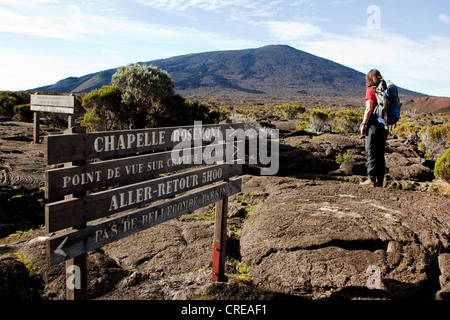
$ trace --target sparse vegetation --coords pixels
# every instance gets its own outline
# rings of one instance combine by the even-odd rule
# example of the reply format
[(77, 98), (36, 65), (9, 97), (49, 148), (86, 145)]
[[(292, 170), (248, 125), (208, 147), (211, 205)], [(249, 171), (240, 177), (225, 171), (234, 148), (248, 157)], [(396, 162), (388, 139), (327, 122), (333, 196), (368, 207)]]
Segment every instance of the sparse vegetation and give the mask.
[(450, 149), (447, 149), (443, 156), (439, 158), (436, 162), (434, 171), (436, 176), (437, 177), (448, 183), (450, 183)]
[(310, 121), (307, 127), (310, 130), (314, 133), (322, 133), (329, 118), (329, 114), (325, 112), (320, 110), (312, 110), (311, 113)]
[(363, 112), (355, 110), (347, 110), (347, 109), (338, 112), (329, 117), (334, 120), (333, 121), (332, 131), (338, 133), (358, 133), (361, 124), (363, 119)]
[(24, 122), (28, 122), (32, 121), (33, 117), (33, 113), (30, 109), (30, 104), (22, 104), (24, 105), (19, 105), (14, 107), (14, 115), (13, 120), (16, 121)]
[(421, 147), (425, 153), (430, 154), (433, 159), (436, 159), (442, 155), (450, 146), (450, 122), (446, 122), (448, 123), (431, 126), (425, 126), (421, 128), (418, 134), (420, 138), (421, 143)]
[(340, 165), (346, 162), (353, 160), (353, 157), (347, 153), (343, 153), (345, 154), (340, 154), (336, 156), (336, 163)]
[(249, 272), (251, 268), (251, 266), (244, 263), (240, 261), (233, 259), (229, 259), (229, 257), (226, 261), (226, 264), (234, 268), (234, 272), (233, 273), (230, 277), (239, 281), (247, 284), (251, 283), (251, 277), (249, 274)]

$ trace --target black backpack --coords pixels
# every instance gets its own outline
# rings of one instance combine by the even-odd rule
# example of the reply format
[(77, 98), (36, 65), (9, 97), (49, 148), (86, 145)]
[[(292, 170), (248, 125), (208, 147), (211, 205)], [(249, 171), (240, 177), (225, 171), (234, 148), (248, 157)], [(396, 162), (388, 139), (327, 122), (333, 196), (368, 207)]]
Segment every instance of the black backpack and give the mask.
[(383, 124), (387, 127), (396, 125), (400, 118), (401, 108), (401, 104), (400, 99), (398, 93), (398, 89), (395, 84), (390, 81), (386, 81), (382, 80), (378, 87), (374, 87), (374, 91), (376, 95), (378, 104), (374, 111), (378, 121)]

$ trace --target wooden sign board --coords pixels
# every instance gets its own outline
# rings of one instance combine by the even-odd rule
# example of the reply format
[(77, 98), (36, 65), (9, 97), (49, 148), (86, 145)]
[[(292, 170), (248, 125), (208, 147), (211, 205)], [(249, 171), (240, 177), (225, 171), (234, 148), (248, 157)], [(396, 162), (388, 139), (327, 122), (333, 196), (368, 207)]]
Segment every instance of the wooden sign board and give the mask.
[[(224, 163), (224, 154), (230, 146), (224, 142), (228, 134), (244, 128), (243, 124), (220, 124), (216, 125), (178, 127), (92, 133), (87, 133), (83, 130), (74, 130), (69, 134), (44, 137), (45, 153), (44, 161), (46, 165), (65, 164), (64, 168), (49, 169), (45, 173), (46, 198), (53, 201), (47, 204), (45, 212), (46, 232), (51, 233), (66, 229), (66, 233), (56, 235), (47, 240), (47, 259), (51, 265), (83, 256), (90, 251), (117, 240), (210, 204), (223, 201), (241, 190), (241, 179), (229, 180), (242, 174), (243, 165), (235, 163)], [(181, 145), (184, 146), (178, 155), (171, 151)], [(222, 209), (219, 216), (227, 218)], [(208, 146), (201, 145), (206, 141), (211, 142)], [(233, 140), (231, 147), (235, 151), (236, 147)], [(67, 231), (71, 228), (78, 229), (73, 231)], [(159, 177), (162, 173), (168, 176)]]
[(69, 96), (41, 95), (35, 94), (30, 96), (30, 110), (33, 111), (33, 121), (34, 125), (33, 132), (33, 143), (40, 143), (40, 112), (60, 113), (64, 114), (68, 114), (68, 127), (70, 128), (75, 126), (75, 96)]
[(46, 112), (62, 113), (67, 114), (74, 114), (75, 106), (75, 96), (64, 96), (42, 95), (31, 95), (31, 101), (30, 99), (31, 108), (30, 106), (31, 111)]
[(241, 190), (241, 179), (237, 179), (198, 191), (161, 204), (141, 209), (129, 214), (112, 219), (93, 225), (89, 225), (84, 229), (52, 237), (48, 241), (47, 252), (48, 264), (54, 265), (87, 252), (97, 249), (105, 245), (175, 218), (221, 200), (226, 197), (232, 196)]
[(98, 162), (93, 162), (83, 166), (73, 166), (48, 170), (45, 173), (45, 195), (46, 199), (54, 199), (70, 194), (76, 194), (108, 185), (112, 186), (133, 183), (148, 180), (162, 174), (186, 169), (205, 164), (205, 161), (211, 161), (224, 159), (225, 155), (225, 144), (222, 143), (210, 148), (212, 152), (207, 152), (206, 147), (200, 147), (187, 149), (187, 155), (181, 154), (174, 156), (171, 151), (124, 158)]

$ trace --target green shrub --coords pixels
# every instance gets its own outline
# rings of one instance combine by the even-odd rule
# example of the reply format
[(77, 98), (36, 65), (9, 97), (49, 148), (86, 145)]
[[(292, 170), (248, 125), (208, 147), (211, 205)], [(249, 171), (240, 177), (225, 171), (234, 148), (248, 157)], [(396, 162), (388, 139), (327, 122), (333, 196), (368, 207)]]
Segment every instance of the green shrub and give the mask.
[(450, 183), (450, 149), (448, 149), (444, 154), (443, 156), (438, 159), (435, 165), (435, 169), (434, 170), (435, 176), (449, 183)]
[(24, 105), (19, 105), (14, 107), (14, 115), (13, 120), (16, 121), (24, 122), (28, 122), (32, 121), (33, 117), (33, 113), (30, 109), (30, 104), (22, 104)]
[(102, 131), (102, 129), (101, 129), (103, 126), (101, 117), (97, 117), (93, 114), (89, 112), (87, 112), (84, 116), (83, 120), (81, 122), (81, 126), (86, 127), (88, 131), (92, 132), (97, 131)]
[(149, 124), (153, 127), (187, 125), (193, 125), (195, 121), (202, 121), (203, 124), (213, 124), (225, 119), (225, 115), (218, 109), (213, 108), (207, 104), (201, 103), (197, 101), (186, 101), (181, 95), (177, 95), (169, 97), (161, 99), (160, 103), (154, 104), (149, 112)]
[(307, 128), (313, 132), (317, 133), (321, 133), (324, 129), (329, 117), (328, 113), (315, 109), (317, 110), (312, 110), (310, 114), (311, 114), (310, 121), (307, 127)]
[(92, 91), (84, 97), (82, 102), (83, 106), (87, 111), (80, 125), (87, 127), (89, 131), (102, 131), (117, 130), (130, 129), (133, 123), (133, 120), (136, 115), (132, 112), (131, 108), (127, 108), (122, 102), (123, 89), (117, 86), (113, 86), (109, 85)]
[(293, 120), (297, 118), (299, 114), (305, 113), (306, 109), (306, 108), (302, 106), (298, 105), (283, 104), (283, 105), (277, 107), (277, 111), (275, 113), (277, 116), (291, 120)]
[(353, 157), (349, 154), (345, 153), (341, 155), (337, 155), (335, 159), (336, 159), (336, 163), (340, 165), (346, 162), (353, 160)]
[(331, 113), (329, 118), (333, 118), (333, 125), (333, 131), (339, 133), (358, 133), (360, 130), (360, 124), (363, 119), (363, 115), (361, 112), (357, 112), (352, 110), (344, 110), (337, 113), (332, 117)]
[(438, 158), (440, 156), (444, 153), (446, 149), (450, 147), (450, 123), (446, 123), (433, 126), (426, 126), (421, 129), (418, 133), (421, 142), (420, 146), (423, 151), (432, 155), (434, 159)]
[(29, 95), (24, 94), (10, 91), (1, 91), (0, 94), (0, 116), (9, 117), (13, 117), (14, 115), (14, 107), (20, 105), (27, 103), (29, 103)]

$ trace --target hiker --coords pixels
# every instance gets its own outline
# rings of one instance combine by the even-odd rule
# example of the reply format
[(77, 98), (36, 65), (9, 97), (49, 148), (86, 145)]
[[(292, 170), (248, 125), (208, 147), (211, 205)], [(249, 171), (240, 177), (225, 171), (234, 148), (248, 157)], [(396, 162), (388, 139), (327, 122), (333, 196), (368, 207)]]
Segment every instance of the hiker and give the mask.
[(367, 165), (368, 179), (364, 182), (361, 183), (361, 185), (377, 187), (382, 187), (383, 185), (385, 173), (385, 150), (388, 133), (384, 124), (380, 123), (375, 116), (374, 111), (378, 104), (375, 90), (377, 87), (385, 85), (385, 81), (378, 70), (372, 69), (366, 76), (366, 84), (367, 88), (365, 100), (365, 112), (361, 128), (361, 134), (365, 136), (365, 147), (367, 159)]

